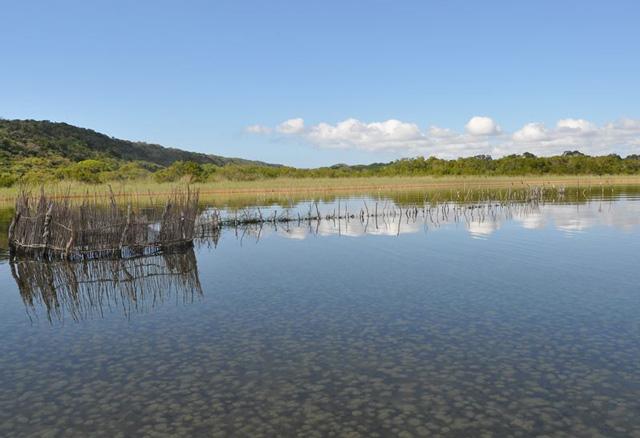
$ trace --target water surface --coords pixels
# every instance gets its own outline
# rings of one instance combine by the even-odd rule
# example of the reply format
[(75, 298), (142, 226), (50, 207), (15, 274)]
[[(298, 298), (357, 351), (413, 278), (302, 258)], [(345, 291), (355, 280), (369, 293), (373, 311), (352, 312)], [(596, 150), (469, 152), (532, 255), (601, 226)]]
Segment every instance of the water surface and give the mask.
[[(404, 216), (365, 223), (355, 220), (224, 231), (217, 241), (199, 241), (191, 252), (128, 261), (88, 262), (81, 264), (0, 261), (0, 436), (191, 436), (195, 434), (261, 436), (640, 436), (640, 200), (635, 196), (618, 196), (574, 202), (551, 202), (480, 214), (478, 209), (458, 217), (410, 219)], [(340, 198), (341, 207), (353, 212), (377, 202), (396, 208), (392, 199)], [(324, 212), (336, 208), (336, 202), (318, 202)], [(315, 203), (303, 202), (291, 210), (303, 212)]]

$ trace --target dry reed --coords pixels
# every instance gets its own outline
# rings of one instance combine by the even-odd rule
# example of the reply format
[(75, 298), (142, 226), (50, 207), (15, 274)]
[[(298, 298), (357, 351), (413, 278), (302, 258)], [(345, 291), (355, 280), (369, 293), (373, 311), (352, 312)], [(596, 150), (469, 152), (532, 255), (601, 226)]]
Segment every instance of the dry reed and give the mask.
[(126, 257), (152, 254), (176, 246), (189, 246), (192, 241), (198, 206), (198, 192), (187, 189), (183, 191), (175, 191), (165, 200), (164, 205), (153, 203), (140, 204), (134, 199), (122, 200), (112, 195), (109, 203), (105, 203), (96, 195), (86, 194), (80, 201), (67, 198), (50, 199), (42, 190), (36, 197), (24, 191), (16, 200), (15, 215), (9, 229), (9, 245), (12, 253), (47, 259), (59, 258), (78, 259), (109, 257)]

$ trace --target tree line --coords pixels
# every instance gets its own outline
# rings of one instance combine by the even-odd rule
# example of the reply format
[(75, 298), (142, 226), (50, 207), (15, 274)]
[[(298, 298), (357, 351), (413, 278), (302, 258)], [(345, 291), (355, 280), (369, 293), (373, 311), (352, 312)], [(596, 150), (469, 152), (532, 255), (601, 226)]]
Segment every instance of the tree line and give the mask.
[(191, 182), (248, 181), (281, 178), (323, 178), (393, 176), (511, 176), (544, 175), (627, 175), (640, 174), (640, 155), (631, 155), (624, 158), (615, 154), (603, 156), (589, 156), (576, 151), (568, 151), (559, 156), (541, 157), (528, 153), (506, 156), (495, 159), (487, 155), (447, 160), (434, 157), (421, 157), (401, 159), (387, 163), (376, 163), (368, 165), (353, 165), (339, 164), (328, 167), (307, 169), (282, 166), (278, 167), (249, 164), (234, 164), (220, 165), (187, 161), (177, 161), (167, 166), (163, 166), (141, 161), (125, 161), (112, 158), (96, 158), (74, 161), (59, 156), (29, 157), (12, 158), (0, 156), (0, 187), (9, 187), (22, 183), (42, 184), (57, 181), (76, 181), (96, 184), (114, 181), (152, 180), (159, 183), (186, 180)]

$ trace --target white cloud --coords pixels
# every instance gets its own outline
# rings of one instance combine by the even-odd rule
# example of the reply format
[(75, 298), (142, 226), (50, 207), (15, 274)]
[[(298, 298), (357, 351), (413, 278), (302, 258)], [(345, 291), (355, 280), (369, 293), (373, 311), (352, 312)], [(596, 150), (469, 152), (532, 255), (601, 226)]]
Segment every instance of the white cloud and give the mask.
[(304, 120), (301, 118), (294, 118), (285, 121), (278, 125), (276, 129), (280, 133), (289, 135), (302, 133), (304, 130)]
[(526, 123), (520, 130), (516, 131), (513, 135), (513, 140), (517, 142), (540, 141), (548, 139), (548, 134), (545, 127), (543, 123)]
[(256, 124), (245, 127), (245, 131), (252, 134), (269, 134), (273, 131), (272, 130), (271, 128), (263, 125)]
[(496, 124), (494, 120), (488, 117), (482, 116), (473, 116), (464, 127), (469, 134), (477, 136), (490, 135), (495, 135), (500, 133), (500, 127)]
[(632, 132), (636, 132), (640, 131), (640, 120), (636, 120), (623, 118), (614, 123), (610, 123), (605, 126), (610, 129), (612, 128), (622, 130), (629, 130)]
[(393, 119), (377, 122), (364, 122), (354, 118), (349, 118), (334, 124), (322, 123), (306, 126), (303, 119), (297, 118), (287, 120), (278, 125), (275, 129), (261, 125), (247, 126), (247, 132), (263, 135), (279, 134), (281, 138), (293, 138), (320, 148), (338, 148), (371, 151), (391, 151), (401, 156), (413, 156), (420, 155), (450, 158), (487, 154), (497, 157), (505, 155), (529, 152), (539, 155), (556, 155), (568, 150), (578, 150), (591, 155), (614, 153), (626, 155), (640, 152), (640, 119), (622, 119), (599, 126), (584, 119), (562, 119), (552, 128), (546, 128), (543, 123), (535, 122), (527, 123), (513, 133), (503, 133), (500, 127), (493, 119), (486, 117), (474, 117), (466, 124), (464, 133), (434, 125), (424, 130), (415, 123)]
[(438, 138), (443, 138), (452, 137), (456, 135), (452, 130), (445, 128), (441, 128), (437, 126), (431, 126), (428, 131), (430, 136)]
[(311, 142), (320, 146), (344, 148), (355, 148), (369, 150), (394, 149), (401, 149), (418, 145), (424, 142), (423, 135), (416, 124), (403, 122), (393, 119), (381, 122), (367, 123), (351, 118), (333, 125), (321, 123), (310, 128), (307, 137)]
[(569, 149), (576, 149), (588, 154), (597, 155), (616, 153), (623, 155), (640, 152), (640, 120), (624, 119), (606, 124), (600, 127), (584, 119), (562, 119), (557, 122), (556, 128), (547, 130), (541, 124), (533, 123), (527, 124), (513, 135), (514, 145), (505, 145), (513, 148), (515, 153), (519, 152), (521, 148), (525, 148), (531, 152), (541, 155), (555, 155)]
[(594, 124), (583, 119), (570, 119), (562, 119), (557, 122), (557, 128), (559, 129), (576, 131), (585, 132), (591, 132), (596, 130), (596, 126)]

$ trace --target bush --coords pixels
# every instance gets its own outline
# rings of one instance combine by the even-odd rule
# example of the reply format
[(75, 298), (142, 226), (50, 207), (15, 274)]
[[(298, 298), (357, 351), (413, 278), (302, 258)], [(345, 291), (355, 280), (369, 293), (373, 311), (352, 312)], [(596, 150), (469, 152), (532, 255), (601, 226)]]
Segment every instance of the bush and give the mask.
[(204, 181), (205, 175), (202, 165), (194, 162), (183, 161), (179, 161), (170, 165), (170, 166), (155, 173), (154, 177), (157, 182), (174, 182), (180, 180), (187, 179), (191, 182), (200, 182)]
[(140, 163), (134, 162), (129, 162), (121, 165), (118, 169), (111, 171), (103, 173), (102, 178), (106, 181), (124, 181), (139, 180), (147, 178), (151, 173), (149, 170), (144, 167)]
[(104, 182), (105, 178), (103, 173), (116, 170), (118, 165), (109, 161), (93, 160), (83, 160), (61, 169), (60, 174), (66, 178), (85, 183), (96, 184)]
[(0, 174), (0, 186), (1, 188), (5, 188), (12, 187), (17, 181), (17, 177), (13, 175), (7, 173), (4, 173)]

